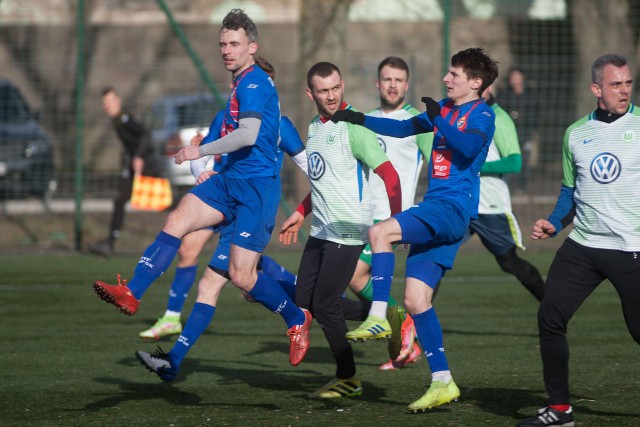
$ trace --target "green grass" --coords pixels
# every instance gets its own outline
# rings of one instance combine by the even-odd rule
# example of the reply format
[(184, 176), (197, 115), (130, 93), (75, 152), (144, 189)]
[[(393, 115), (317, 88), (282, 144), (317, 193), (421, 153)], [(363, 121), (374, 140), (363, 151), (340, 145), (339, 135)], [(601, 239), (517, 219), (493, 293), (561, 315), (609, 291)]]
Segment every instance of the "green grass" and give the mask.
[[(425, 360), (398, 372), (379, 372), (376, 367), (386, 359), (386, 346), (380, 342), (354, 345), (359, 376), (364, 382), (364, 395), (359, 398), (324, 401), (309, 400), (306, 395), (333, 377), (335, 365), (318, 324), (312, 330), (312, 347), (305, 361), (298, 367), (288, 365), (288, 342), (282, 320), (258, 305), (246, 303), (237, 289), (229, 285), (222, 295), (212, 325), (189, 354), (175, 383), (165, 385), (140, 365), (133, 355), (137, 349), (152, 351), (156, 344), (138, 340), (137, 335), (163, 313), (172, 270), (150, 288), (137, 315), (129, 319), (96, 298), (90, 287), (95, 279), (108, 280), (118, 271), (127, 277), (135, 264), (135, 256), (104, 259), (80, 255), (3, 256), (0, 260), (0, 311), (3, 320), (1, 362), (4, 371), (0, 380), (0, 425), (219, 426), (488, 426), (513, 426), (516, 420), (532, 414), (545, 397), (537, 339), (536, 302), (513, 278), (502, 273), (488, 253), (463, 249), (454, 270), (446, 277), (435, 304), (445, 333), (445, 344), (452, 372), (462, 392), (460, 401), (419, 415), (405, 413), (405, 405), (422, 395), (428, 383), (428, 371)], [(616, 293), (607, 281), (587, 301), (572, 321), (570, 329), (572, 395), (578, 426), (640, 426), (640, 377), (638, 369), (638, 347), (627, 332)], [(526, 255), (546, 273), (553, 252), (533, 252)], [(292, 252), (270, 253), (295, 272), (300, 254)], [(165, 338), (159, 345), (169, 351), (174, 340)], [(401, 297), (401, 281), (396, 281), (393, 291), (395, 297)], [(189, 310), (195, 297), (193, 291), (186, 306)], [(398, 278), (402, 273), (402, 261), (398, 261)]]

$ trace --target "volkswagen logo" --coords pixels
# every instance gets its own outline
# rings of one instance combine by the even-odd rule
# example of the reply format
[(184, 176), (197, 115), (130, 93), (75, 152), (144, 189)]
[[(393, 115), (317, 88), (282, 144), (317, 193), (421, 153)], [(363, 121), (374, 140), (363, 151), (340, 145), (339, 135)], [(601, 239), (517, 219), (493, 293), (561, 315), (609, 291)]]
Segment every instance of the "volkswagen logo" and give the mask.
[(308, 170), (309, 178), (313, 180), (317, 180), (321, 178), (325, 171), (325, 164), (324, 160), (321, 155), (317, 152), (312, 152), (308, 157)]
[(590, 171), (594, 180), (602, 184), (608, 184), (613, 182), (621, 175), (621, 164), (618, 158), (611, 153), (605, 152), (597, 155), (591, 162)]

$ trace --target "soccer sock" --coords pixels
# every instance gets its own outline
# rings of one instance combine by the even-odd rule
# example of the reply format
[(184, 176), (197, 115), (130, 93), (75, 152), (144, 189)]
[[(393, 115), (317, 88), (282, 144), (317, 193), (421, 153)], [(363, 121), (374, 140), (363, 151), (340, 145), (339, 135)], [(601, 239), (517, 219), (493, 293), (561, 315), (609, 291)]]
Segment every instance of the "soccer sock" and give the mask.
[[(373, 299), (373, 286), (371, 277), (370, 277), (365, 286), (358, 294), (359, 297), (364, 300), (367, 301), (371, 302)], [(390, 295), (388, 299), (388, 304), (391, 305), (398, 305), (397, 301)]]
[(370, 314), (383, 319), (386, 317), (387, 302), (390, 296), (391, 284), (393, 279), (394, 265), (394, 254), (391, 252), (382, 252), (380, 253), (373, 253), (372, 258), (372, 267), (371, 272), (373, 288), (372, 306)]
[(263, 272), (267, 275), (278, 281), (283, 281), (290, 282), (295, 284), (297, 276), (287, 270), (273, 259), (267, 256), (262, 255), (261, 266)]
[(182, 361), (186, 355), (209, 325), (215, 312), (215, 307), (204, 303), (196, 302), (183, 330), (171, 351), (168, 354), (173, 368), (178, 368)]
[(127, 285), (136, 299), (140, 300), (145, 292), (155, 279), (162, 275), (171, 264), (181, 244), (181, 239), (161, 231), (154, 242), (146, 249), (143, 255), (140, 259), (131, 280)]
[(180, 267), (176, 268), (175, 275), (169, 293), (169, 297), (167, 306), (167, 310), (177, 312), (181, 312), (189, 291), (196, 278), (197, 265), (181, 268)]
[(443, 336), (442, 329), (434, 308), (433, 307), (426, 311), (412, 316), (419, 341), (427, 359), (432, 373), (440, 371), (448, 371), (449, 368), (443, 345)]
[(290, 299), (295, 303), (295, 301), (296, 283), (282, 280), (277, 280), (278, 283), (282, 288)]
[(565, 412), (569, 411), (570, 408), (571, 410), (571, 405), (567, 404), (562, 404), (564, 405), (549, 405), (549, 407), (553, 409), (558, 411)]
[(257, 281), (253, 288), (249, 293), (254, 299), (273, 312), (281, 315), (290, 329), (292, 326), (304, 324), (305, 316), (301, 309), (297, 307), (276, 281), (263, 273), (259, 272)]
[(451, 374), (449, 370), (446, 370), (442, 371), (432, 372), (432, 381), (436, 381), (445, 383), (446, 384), (450, 382), (452, 378)]

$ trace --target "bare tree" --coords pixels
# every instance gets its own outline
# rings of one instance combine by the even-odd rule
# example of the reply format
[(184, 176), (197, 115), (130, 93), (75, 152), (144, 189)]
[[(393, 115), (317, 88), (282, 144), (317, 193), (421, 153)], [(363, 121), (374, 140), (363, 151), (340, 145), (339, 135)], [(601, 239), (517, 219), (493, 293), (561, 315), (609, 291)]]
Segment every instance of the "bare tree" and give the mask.
[(581, 117), (594, 109), (594, 98), (589, 89), (591, 82), (590, 67), (594, 60), (601, 55), (609, 53), (617, 53), (627, 57), (640, 59), (638, 48), (638, 40), (634, 40), (637, 35), (632, 27), (633, 21), (631, 14), (633, 7), (633, 0), (575, 0), (570, 3), (571, 7), (570, 11), (574, 30), (576, 47), (579, 55), (578, 82), (577, 116)]
[[(296, 87), (301, 88), (299, 96), (300, 106), (296, 119), (298, 123), (307, 123), (316, 114), (314, 105), (311, 104), (302, 89), (307, 87), (306, 78), (307, 69), (320, 60), (333, 62), (337, 65), (346, 63), (347, 48), (346, 43), (346, 36), (349, 10), (353, 0), (306, 0), (301, 2), (300, 21), (300, 54), (297, 73), (298, 81)], [(296, 185), (296, 193), (300, 198), (304, 196), (308, 190), (308, 184), (301, 180)], [(306, 134), (306, 126), (300, 130)]]

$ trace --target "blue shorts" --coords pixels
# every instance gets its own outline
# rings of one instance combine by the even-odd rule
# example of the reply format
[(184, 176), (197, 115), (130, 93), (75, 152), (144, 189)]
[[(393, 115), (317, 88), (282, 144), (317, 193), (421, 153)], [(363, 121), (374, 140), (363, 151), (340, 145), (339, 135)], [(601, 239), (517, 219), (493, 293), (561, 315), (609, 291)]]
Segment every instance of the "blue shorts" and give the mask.
[(208, 265), (219, 270), (229, 272), (229, 256), (230, 252), (231, 238), (233, 231), (233, 224), (230, 224), (220, 230), (219, 240), (214, 253), (211, 258)]
[(280, 180), (278, 176), (268, 177), (254, 177), (250, 179), (236, 179), (227, 177), (223, 172), (213, 176), (193, 188), (190, 192), (208, 205), (221, 212), (225, 218), (220, 225), (224, 227), (232, 225), (230, 243), (255, 252), (263, 252), (269, 242), (275, 223), (276, 215), (280, 197)]
[(465, 233), (463, 242), (466, 242), (473, 234), (477, 234), (485, 247), (495, 256), (503, 255), (516, 246), (524, 251), (525, 248), (522, 242), (522, 237), (520, 229), (515, 216), (511, 213), (503, 214), (480, 214), (478, 219), (471, 220), (469, 227)]
[(414, 259), (411, 263), (407, 262), (405, 276), (417, 279), (425, 283), (434, 290), (446, 272), (445, 269), (441, 266), (430, 260), (425, 260), (419, 261)]
[(402, 239), (400, 243), (411, 243), (411, 248), (407, 260), (407, 266), (411, 263), (426, 261), (431, 261), (441, 266), (445, 269), (450, 269), (453, 265), (457, 252), (463, 240), (463, 236), (469, 225), (470, 217), (468, 213), (463, 210), (457, 205), (446, 200), (441, 199), (436, 201), (425, 201), (394, 216), (400, 225), (402, 232)]

